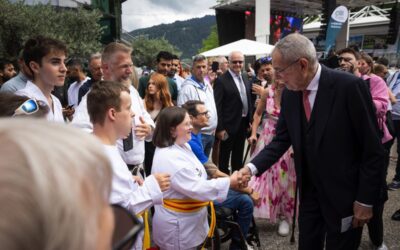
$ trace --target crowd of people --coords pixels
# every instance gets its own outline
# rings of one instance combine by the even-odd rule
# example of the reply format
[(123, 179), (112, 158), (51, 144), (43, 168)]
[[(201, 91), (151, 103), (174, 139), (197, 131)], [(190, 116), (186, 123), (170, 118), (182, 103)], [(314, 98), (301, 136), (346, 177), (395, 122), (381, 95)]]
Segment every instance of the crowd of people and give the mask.
[[(152, 245), (160, 249), (198, 249), (206, 247), (216, 230), (215, 209), (230, 208), (240, 229), (231, 233), (230, 249), (252, 249), (251, 245), (241, 239), (249, 233), (253, 217), (267, 219), (272, 223), (278, 223), (277, 232), (283, 237), (294, 233), (295, 222), (299, 223), (299, 249), (358, 249), (363, 228), (367, 224), (370, 238), (374, 249), (387, 249), (384, 240), (383, 212), (388, 190), (400, 189), (400, 164), (399, 160), (393, 182), (387, 185), (386, 180), (391, 148), (395, 138), (400, 139), (400, 70), (390, 74), (384, 62), (377, 63), (367, 54), (348, 48), (337, 51), (337, 68), (332, 69), (319, 62), (312, 41), (299, 34), (291, 34), (280, 40), (269, 57), (258, 58), (245, 72), (245, 57), (240, 51), (232, 51), (228, 57), (207, 58), (201, 55), (193, 56), (190, 72), (177, 56), (161, 50), (154, 59), (156, 69), (138, 74), (132, 60), (132, 48), (123, 43), (113, 42), (88, 58), (88, 75), (82, 59), (68, 59), (68, 48), (62, 41), (40, 36), (28, 39), (18, 58), (18, 75), (11, 61), (0, 60), (0, 117), (10, 117), (0, 122), (1, 150), (0, 200), (5, 204), (0, 210), (4, 215), (0, 221), (0, 244), (8, 249), (29, 249), (33, 245), (45, 249), (149, 249)], [(391, 217), (400, 221), (400, 209)], [(116, 211), (123, 211), (123, 221)], [(245, 163), (248, 151), (250, 161)]]

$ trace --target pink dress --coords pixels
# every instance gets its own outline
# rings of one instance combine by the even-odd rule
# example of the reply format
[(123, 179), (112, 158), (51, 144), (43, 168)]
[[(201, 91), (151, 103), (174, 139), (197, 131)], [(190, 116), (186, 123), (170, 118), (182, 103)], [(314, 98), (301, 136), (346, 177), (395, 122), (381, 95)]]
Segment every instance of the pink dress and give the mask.
[[(293, 158), (291, 157), (292, 149), (291, 147), (279, 160), (279, 161), (259, 177), (253, 176), (248, 185), (260, 194), (261, 200), (260, 205), (254, 207), (254, 216), (258, 218), (265, 218), (274, 223), (281, 217), (285, 218), (289, 223), (292, 219), (293, 213), (294, 212), (295, 188), (296, 177)], [(270, 87), (266, 102), (266, 117), (263, 122), (264, 128), (257, 142), (256, 147), (250, 158), (254, 158), (265, 146), (271, 142), (276, 133), (275, 129), (280, 110), (274, 105), (274, 91), (273, 87)]]

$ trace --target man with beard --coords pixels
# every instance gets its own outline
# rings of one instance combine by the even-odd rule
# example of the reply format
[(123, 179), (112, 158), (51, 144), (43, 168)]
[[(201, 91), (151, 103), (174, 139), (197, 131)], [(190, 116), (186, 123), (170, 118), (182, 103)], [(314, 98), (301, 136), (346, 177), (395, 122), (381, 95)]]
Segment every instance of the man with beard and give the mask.
[(67, 68), (67, 75), (72, 82), (69, 87), (68, 90), (68, 105), (74, 107), (78, 106), (78, 93), (81, 86), (91, 78), (87, 77), (83, 71), (83, 69), (81, 61), (77, 59), (73, 59), (68, 63)]
[(182, 78), (179, 74), (180, 64), (180, 60), (178, 56), (176, 55), (172, 55), (172, 59), (171, 68), (169, 72), (167, 74), (168, 77), (174, 80), (177, 86), (177, 90), (180, 91), (182, 83), (183, 83), (185, 79)]
[(19, 55), (18, 62), (20, 71), (19, 71), (18, 75), (17, 75), (6, 82), (1, 86), (0, 92), (3, 92), (14, 93), (20, 89), (26, 88), (25, 87), (28, 80), (32, 79), (32, 73), (24, 61), (22, 51), (21, 51)]
[[(130, 169), (141, 169), (144, 158), (144, 139), (149, 140), (152, 135), (153, 129), (155, 125), (150, 116), (144, 108), (143, 102), (138, 93), (131, 83), (131, 78), (134, 68), (131, 56), (132, 50), (133, 49), (121, 43), (113, 42), (105, 46), (102, 56), (102, 69), (104, 76), (104, 80), (109, 81), (115, 81), (123, 83), (125, 86), (129, 88), (132, 106), (131, 104), (132, 111), (136, 114), (133, 120), (132, 131), (126, 139), (117, 141), (119, 151), (124, 161)], [(86, 130), (90, 132), (93, 130), (93, 125), (90, 121), (87, 106), (88, 94), (83, 97), (81, 102), (76, 110), (76, 113), (72, 122), (72, 125)]]
[(0, 86), (7, 81), (12, 78), (16, 75), (16, 72), (14, 66), (11, 61), (4, 59), (5, 60), (0, 60)]
[[(177, 85), (174, 81), (174, 80), (169, 77), (168, 76), (168, 72), (171, 70), (173, 57), (172, 54), (166, 51), (161, 51), (157, 54), (156, 61), (156, 72), (162, 74), (167, 77), (169, 89), (173, 102), (176, 103), (178, 94)], [(139, 82), (138, 91), (141, 98), (144, 98), (150, 76), (144, 76), (139, 79)]]

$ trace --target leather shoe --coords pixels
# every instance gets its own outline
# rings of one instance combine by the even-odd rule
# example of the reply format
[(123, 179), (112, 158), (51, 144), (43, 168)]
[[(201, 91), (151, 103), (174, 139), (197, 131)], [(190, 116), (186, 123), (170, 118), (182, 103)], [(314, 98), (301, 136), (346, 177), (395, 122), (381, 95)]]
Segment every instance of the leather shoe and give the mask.
[(391, 219), (396, 221), (400, 221), (400, 209), (398, 210), (392, 215)]

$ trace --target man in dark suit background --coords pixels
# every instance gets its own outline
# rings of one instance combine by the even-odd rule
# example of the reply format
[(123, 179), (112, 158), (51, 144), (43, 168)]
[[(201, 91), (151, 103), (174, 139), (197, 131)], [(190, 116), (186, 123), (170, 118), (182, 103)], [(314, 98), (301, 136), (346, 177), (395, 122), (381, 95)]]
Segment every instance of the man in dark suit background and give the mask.
[(371, 99), (366, 84), (360, 79), (350, 74), (332, 70), (318, 64), (314, 46), (309, 39), (299, 34), (291, 34), (278, 42), (272, 54), (272, 61), (277, 77), (285, 82), (287, 89), (282, 93), (281, 111), (276, 130), (276, 136), (251, 162), (241, 169), (242, 174), (260, 175), (272, 166), (291, 145), (293, 146), (297, 179), (300, 192), (299, 231), (299, 249), (310, 250), (323, 249), (325, 244), (327, 250), (345, 250), (358, 249), (361, 239), (362, 227), (372, 216), (372, 206), (376, 204), (384, 172), (383, 163), (384, 152), (381, 144)]
[(244, 146), (253, 108), (252, 105), (251, 87), (246, 78), (242, 74), (242, 70), (244, 63), (244, 56), (241, 52), (235, 51), (229, 55), (229, 70), (217, 78), (214, 87), (214, 96), (217, 109), (218, 121), (216, 132), (217, 139), (221, 140), (219, 160), (219, 169), (229, 175), (229, 159), (231, 156), (231, 163), (232, 171), (239, 170), (242, 166)]

